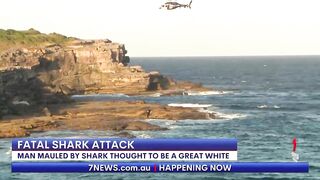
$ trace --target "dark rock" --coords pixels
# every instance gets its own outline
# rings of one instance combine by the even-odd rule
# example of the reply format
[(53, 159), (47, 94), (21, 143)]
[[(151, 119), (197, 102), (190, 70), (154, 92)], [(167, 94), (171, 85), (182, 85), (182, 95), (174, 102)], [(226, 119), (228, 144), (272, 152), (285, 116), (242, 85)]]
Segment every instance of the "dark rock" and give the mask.
[(125, 138), (135, 138), (137, 137), (133, 135), (128, 132), (124, 132), (126, 131), (115, 134), (116, 137)]
[(131, 121), (133, 122), (129, 122), (125, 128), (125, 130), (130, 130), (134, 131), (143, 130), (166, 130), (166, 128), (163, 128), (159, 126), (151, 124), (146, 122), (140, 121)]

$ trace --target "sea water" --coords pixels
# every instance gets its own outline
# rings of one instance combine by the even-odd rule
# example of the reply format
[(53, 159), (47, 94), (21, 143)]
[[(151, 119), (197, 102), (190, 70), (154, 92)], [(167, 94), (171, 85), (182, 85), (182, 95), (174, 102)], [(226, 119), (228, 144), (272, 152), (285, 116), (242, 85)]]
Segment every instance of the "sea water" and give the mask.
[[(171, 57), (155, 58), (131, 58), (134, 65), (141, 65), (148, 71), (155, 70), (179, 80), (188, 80), (201, 83), (205, 86), (217, 89), (208, 93), (192, 93), (187, 96), (162, 97), (158, 95), (129, 97), (121, 94), (113, 95), (77, 96), (73, 97), (78, 101), (89, 100), (142, 100), (174, 106), (182, 106), (198, 108), (203, 111), (216, 111), (221, 118), (214, 120), (180, 120), (176, 121), (151, 119), (147, 121), (170, 129), (166, 131), (145, 131), (129, 132), (140, 138), (151, 138), (155, 137), (170, 138), (238, 138), (238, 160), (253, 162), (266, 161), (270, 162), (281, 161), (292, 161), (291, 155), (292, 147), (291, 141), (296, 136), (298, 141), (297, 152), (300, 156), (300, 161), (306, 161), (310, 163), (310, 174), (269, 174), (265, 173), (253, 174), (213, 174), (208, 173), (160, 174), (155, 173), (145, 174), (132, 173), (124, 174), (22, 174), (11, 174), (10, 165), (10, 139), (0, 139), (0, 179), (142, 179), (270, 179), (320, 179), (320, 65), (320, 56), (314, 56), (271, 56), (267, 57), (184, 57), (175, 58)], [(94, 131), (54, 131), (43, 133), (33, 134), (32, 137), (110, 137), (115, 133), (108, 131)]]

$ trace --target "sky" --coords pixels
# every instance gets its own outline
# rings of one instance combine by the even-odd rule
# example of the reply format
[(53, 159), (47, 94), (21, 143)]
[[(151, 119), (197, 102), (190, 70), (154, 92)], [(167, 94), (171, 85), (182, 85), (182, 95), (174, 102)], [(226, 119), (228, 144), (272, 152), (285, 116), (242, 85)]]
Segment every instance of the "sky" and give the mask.
[[(320, 55), (320, 0), (193, 0), (192, 9), (181, 9), (170, 11), (159, 9), (160, 5), (167, 1), (163, 0), (42, 0), (2, 0), (0, 14), (0, 29), (13, 29), (22, 30), (33, 28), (45, 33), (55, 32), (69, 36), (85, 39), (106, 39), (125, 44), (129, 56), (219, 56), (262, 55)], [(176, 0), (177, 2), (188, 3), (188, 0)]]

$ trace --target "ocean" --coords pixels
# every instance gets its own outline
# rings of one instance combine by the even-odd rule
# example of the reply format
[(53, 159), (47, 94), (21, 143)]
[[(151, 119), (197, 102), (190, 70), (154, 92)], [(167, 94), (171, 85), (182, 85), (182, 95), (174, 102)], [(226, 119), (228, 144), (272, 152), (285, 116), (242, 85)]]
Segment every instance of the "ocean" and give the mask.
[[(187, 96), (159, 97), (151, 97), (143, 96), (129, 97), (121, 94), (113, 95), (75, 96), (76, 100), (108, 100), (113, 99), (136, 100), (181, 106), (208, 107), (207, 110), (216, 112), (223, 118), (218, 120), (181, 120), (177, 121), (161, 120), (147, 120), (153, 123), (170, 129), (166, 131), (154, 132), (147, 131), (129, 132), (140, 138), (238, 138), (238, 161), (254, 162), (265, 161), (271, 162), (286, 161), (291, 161), (292, 139), (297, 136), (297, 151), (300, 155), (300, 161), (310, 162), (310, 172), (306, 174), (278, 174), (258, 173), (254, 174), (200, 173), (192, 174), (188, 173), (180, 174), (139, 174), (135, 173), (127, 174), (45, 174), (11, 174), (10, 165), (10, 149), (11, 143), (10, 139), (0, 139), (0, 179), (124, 179), (222, 179), (226, 180), (237, 179), (320, 179), (320, 64), (320, 56), (264, 56), (260, 57), (189, 57), (131, 58), (131, 65), (140, 65), (148, 71), (159, 71), (178, 80), (185, 80), (202, 83), (205, 87), (211, 87), (217, 90), (209, 93), (195, 94)], [(91, 131), (54, 131), (43, 133), (33, 134), (32, 137), (109, 137), (113, 132)]]

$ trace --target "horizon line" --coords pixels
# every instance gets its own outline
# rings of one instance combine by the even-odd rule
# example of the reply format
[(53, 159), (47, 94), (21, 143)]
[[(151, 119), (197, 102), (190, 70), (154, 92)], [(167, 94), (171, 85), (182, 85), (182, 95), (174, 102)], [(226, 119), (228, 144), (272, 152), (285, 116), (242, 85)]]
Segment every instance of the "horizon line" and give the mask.
[(180, 55), (176, 56), (131, 56), (129, 55), (130, 58), (186, 58), (199, 57), (203, 58), (208, 57), (294, 57), (311, 56), (320, 56), (320, 54), (310, 54), (302, 55), (304, 54), (301, 54), (297, 55), (217, 55), (201, 56), (202, 55), (196, 56), (198, 55), (192, 56), (184, 56)]

